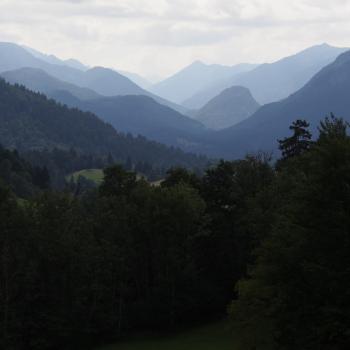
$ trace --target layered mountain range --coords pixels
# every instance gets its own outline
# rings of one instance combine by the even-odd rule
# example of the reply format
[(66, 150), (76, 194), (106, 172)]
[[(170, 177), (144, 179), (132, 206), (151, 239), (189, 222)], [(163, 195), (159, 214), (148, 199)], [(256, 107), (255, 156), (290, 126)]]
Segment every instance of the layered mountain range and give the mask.
[(100, 94), (105, 96), (128, 95), (144, 95), (149, 96), (160, 103), (171, 107), (182, 112), (186, 112), (186, 108), (175, 104), (157, 96), (143, 89), (129, 79), (125, 76), (112, 69), (101, 67), (95, 67), (85, 70), (74, 68), (70, 65), (65, 64), (64, 61), (58, 64), (49, 63), (47, 59), (38, 58), (38, 54), (35, 56), (26, 49), (18, 45), (10, 43), (0, 43), (0, 72), (15, 70), (28, 67), (41, 69), (51, 76), (66, 82), (82, 87), (91, 89)]
[(244, 73), (225, 78), (207, 88), (203, 88), (200, 92), (196, 93), (182, 104), (190, 109), (197, 109), (202, 107), (211, 99), (227, 88), (237, 85), (245, 87), (249, 89), (256, 100), (261, 104), (275, 102), (287, 97), (302, 87), (321, 69), (332, 62), (342, 53), (349, 49), (333, 47), (326, 44), (315, 46), (293, 55), (271, 63), (262, 64), (254, 69)]
[(259, 110), (250, 117), (238, 124), (232, 127), (221, 131), (214, 135), (211, 142), (216, 145), (214, 154), (219, 154), (226, 157), (235, 158), (244, 156), (247, 152), (270, 151), (276, 151), (277, 147), (277, 139), (282, 138), (290, 133), (289, 127), (294, 120), (299, 119), (305, 119), (310, 123), (311, 129), (314, 135), (318, 132), (317, 128), (321, 120), (332, 113), (350, 122), (350, 51), (339, 56), (334, 62), (324, 68), (319, 72), (302, 88), (284, 100), (262, 106)]
[(194, 112), (193, 115), (195, 119), (201, 122), (210, 129), (217, 130), (228, 128), (244, 120), (249, 117), (258, 110), (260, 106), (256, 100), (253, 97), (248, 89), (240, 86), (233, 86), (233, 87), (226, 89), (207, 103), (207, 104), (200, 109)]
[(175, 102), (181, 104), (195, 94), (205, 89), (217, 84), (223, 80), (234, 77), (244, 72), (248, 72), (258, 66), (255, 64), (240, 64), (232, 66), (227, 66), (215, 64), (209, 65), (199, 61), (195, 61), (195, 62), (168, 78), (151, 87), (152, 92), (162, 97)]
[(150, 141), (143, 137), (136, 137), (119, 133), (110, 125), (104, 122), (92, 113), (68, 108), (43, 95), (30, 91), (23, 87), (16, 85), (11, 85), (0, 78), (0, 143), (5, 147), (23, 152), (39, 150), (51, 150), (55, 148), (66, 150), (73, 149), (80, 153), (103, 156), (112, 155), (115, 160), (125, 162), (129, 156), (135, 162), (147, 162), (155, 166), (165, 168), (178, 165), (189, 167), (204, 168), (208, 162), (206, 158), (184, 153), (178, 149), (170, 148), (158, 143)]
[[(345, 48), (336, 48), (325, 44), (313, 47), (271, 64), (242, 64), (234, 66), (208, 65), (196, 62), (173, 76), (152, 87), (139, 76), (103, 67), (91, 68), (74, 59), (65, 60), (11, 43), (0, 43), (0, 76), (10, 83), (23, 85), (28, 89), (45, 95), (54, 101), (19, 87), (2, 83), (3, 95), (0, 116), (1, 143), (11, 148), (78, 147), (84, 152), (118, 150), (118, 157), (134, 152), (140, 147), (146, 149), (145, 158), (150, 159), (158, 153), (157, 163), (171, 164), (191, 159), (198, 164), (198, 158), (147, 140), (151, 140), (187, 151), (214, 157), (235, 158), (243, 156), (248, 152), (267, 151), (277, 151), (277, 140), (289, 133), (288, 127), (294, 119), (301, 118), (309, 120), (315, 133), (318, 123), (326, 115), (332, 112), (345, 118), (349, 118), (350, 53)], [(78, 143), (63, 141), (55, 135), (55, 128), (62, 138), (77, 133)], [(94, 129), (102, 131), (99, 137), (88, 134)], [(119, 138), (120, 149), (111, 140), (108, 146), (105, 141)], [(130, 133), (136, 137), (125, 138), (119, 133)], [(18, 109), (23, 105), (23, 99), (27, 100), (25, 110)], [(138, 79), (147, 90), (134, 83)], [(134, 76), (133, 82), (126, 75)], [(156, 152), (151, 157), (147, 152)], [(147, 138), (137, 138), (137, 134)], [(37, 108), (38, 104), (46, 107)], [(178, 158), (173, 157), (174, 151)]]

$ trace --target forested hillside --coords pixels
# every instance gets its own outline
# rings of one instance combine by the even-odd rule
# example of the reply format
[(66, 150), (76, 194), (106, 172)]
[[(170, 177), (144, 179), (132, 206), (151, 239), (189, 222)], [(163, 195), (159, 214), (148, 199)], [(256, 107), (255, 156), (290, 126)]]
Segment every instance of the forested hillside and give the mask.
[(0, 79), (0, 143), (7, 148), (19, 150), (21, 153), (34, 150), (40, 150), (57, 148), (69, 151), (72, 147), (76, 152), (105, 157), (110, 153), (115, 161), (125, 163), (129, 157), (134, 165), (140, 162), (146, 162), (155, 167), (166, 169), (172, 166), (180, 165), (185, 167), (203, 169), (207, 166), (208, 160), (204, 157), (187, 154), (177, 149), (167, 147), (158, 143), (149, 141), (143, 137), (136, 137), (119, 133), (111, 126), (103, 122), (91, 113), (85, 113), (75, 109), (70, 109), (40, 94), (31, 92), (23, 87), (11, 85)]
[(42, 70), (53, 77), (74, 85), (92, 90), (99, 94), (106, 96), (129, 95), (144, 95), (149, 96), (161, 103), (181, 112), (182, 114), (187, 109), (166, 100), (143, 89), (126, 77), (112, 69), (101, 67), (95, 67), (85, 70), (74, 68), (75, 64), (60, 62), (53, 63), (39, 57), (41, 55), (33, 55), (26, 49), (16, 44), (4, 42), (0, 42), (0, 73), (8, 71), (26, 68), (34, 68)]
[[(161, 143), (181, 148), (190, 152), (192, 144), (197, 145), (198, 141), (198, 137), (207, 131), (201, 123), (183, 115), (176, 111), (168, 107), (157, 102), (150, 97), (141, 95), (134, 95), (107, 97), (100, 95), (89, 89), (70, 84), (50, 76), (40, 69), (26, 68), (17, 70), (3, 73), (0, 75), (7, 81), (12, 84), (20, 84), (33, 91), (40, 92), (53, 99), (74, 108), (79, 108), (80, 110), (92, 112), (101, 119), (109, 123), (119, 131), (136, 135), (141, 135)], [(201, 151), (205, 150), (204, 146)]]
[(0, 144), (0, 186), (7, 186), (13, 193), (22, 198), (29, 198), (36, 194), (41, 190), (48, 189), (50, 185), (50, 177), (47, 168), (38, 166), (34, 166), (20, 157), (17, 151), (11, 151), (4, 149)]

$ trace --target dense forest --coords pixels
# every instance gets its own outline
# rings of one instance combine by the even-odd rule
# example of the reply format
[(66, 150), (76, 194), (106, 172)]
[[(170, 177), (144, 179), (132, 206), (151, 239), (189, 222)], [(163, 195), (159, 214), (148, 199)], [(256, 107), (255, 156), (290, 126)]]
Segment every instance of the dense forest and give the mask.
[(7, 177), (1, 171), (0, 211), (0, 347), (4, 349), (65, 349), (88, 348), (98, 343), (116, 340), (136, 331), (169, 331), (181, 325), (190, 325), (229, 316), (239, 349), (255, 350), (300, 349), (348, 349), (350, 345), (349, 261), (350, 203), (350, 142), (345, 121), (332, 116), (321, 123), (317, 140), (313, 141), (306, 121), (298, 120), (291, 127), (292, 135), (279, 141), (282, 157), (274, 164), (268, 154), (251, 155), (236, 161), (222, 161), (211, 167), (201, 176), (182, 168), (172, 168), (160, 186), (156, 187), (120, 165), (107, 166), (101, 187), (80, 192), (72, 191), (55, 191), (49, 188), (45, 168), (40, 168), (38, 181), (33, 166), (13, 152), (2, 150), (2, 159), (9, 158), (11, 172), (31, 183), (36, 190), (29, 194), (15, 193), (14, 175)]

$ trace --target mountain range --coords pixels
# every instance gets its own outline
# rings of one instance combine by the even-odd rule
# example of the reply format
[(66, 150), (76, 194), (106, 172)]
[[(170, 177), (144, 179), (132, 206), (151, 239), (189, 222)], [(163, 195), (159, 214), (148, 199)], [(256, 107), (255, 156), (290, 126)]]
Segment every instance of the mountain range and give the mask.
[[(90, 67), (86, 65), (75, 59), (70, 59), (64, 60), (60, 59), (54, 55), (48, 55), (41, 52), (32, 48), (25, 46), (23, 46), (26, 50), (34, 56), (42, 60), (52, 64), (68, 66), (74, 68), (84, 71), (90, 70)], [(128, 78), (133, 82), (139, 86), (146, 89), (152, 85), (152, 83), (143, 77), (135, 73), (125, 71), (121, 70), (115, 70), (120, 74)]]
[(181, 104), (196, 93), (215, 84), (223, 79), (225, 80), (233, 77), (240, 73), (250, 71), (258, 65), (250, 64), (240, 64), (233, 66), (227, 66), (215, 64), (208, 65), (200, 61), (195, 61), (195, 62), (168, 78), (162, 81), (150, 88), (150, 91), (164, 98), (179, 104)]
[(119, 131), (136, 135), (142, 135), (153, 140), (169, 145), (181, 147), (189, 151), (197, 136), (206, 131), (204, 126), (199, 122), (183, 115), (176, 111), (164, 105), (160, 104), (148, 96), (140, 95), (133, 95), (106, 97), (97, 93), (93, 90), (65, 82), (51, 76), (41, 69), (33, 68), (22, 68), (18, 70), (5, 72), (0, 75), (7, 81), (13, 84), (21, 84), (25, 86), (30, 90), (40, 92), (66, 105), (94, 113), (103, 120), (108, 122)]
[(184, 102), (183, 105), (190, 109), (197, 109), (202, 107), (211, 99), (219, 94), (225, 89), (236, 85), (245, 87), (249, 89), (254, 97), (260, 104), (264, 104), (278, 101), (288, 96), (304, 86), (319, 70), (331, 63), (342, 53), (348, 50), (347, 48), (339, 48), (330, 46), (326, 44), (322, 44), (309, 48), (291, 56), (282, 59), (276, 62), (267, 64), (263, 64), (248, 72), (237, 75), (232, 78), (228, 77), (209, 87), (203, 89)]
[(215, 135), (211, 135), (216, 139), (210, 141), (215, 144), (215, 152), (212, 154), (219, 154), (224, 157), (235, 158), (244, 156), (247, 152), (268, 151), (275, 151), (276, 156), (277, 144), (277, 140), (282, 138), (290, 134), (289, 127), (294, 120), (299, 119), (306, 119), (311, 125), (311, 130), (315, 135), (317, 132), (317, 128), (321, 120), (331, 113), (350, 122), (350, 100), (349, 96), (350, 86), (350, 50), (339, 56), (333, 63), (325, 67), (319, 72), (302, 88), (287, 98), (281, 101), (265, 105), (249, 118), (230, 128), (220, 131)]
[(11, 85), (0, 78), (0, 142), (4, 147), (25, 152), (33, 150), (41, 150), (57, 148), (68, 150), (73, 148), (78, 152), (86, 154), (105, 156), (111, 154), (115, 160), (125, 162), (129, 156), (134, 162), (148, 162), (154, 166), (167, 168), (173, 166), (180, 166), (204, 168), (208, 162), (206, 158), (184, 153), (178, 149), (167, 147), (159, 143), (152, 142), (141, 136), (135, 137), (119, 133), (110, 125), (102, 121), (92, 113), (69, 108), (58, 103), (51, 99), (47, 99), (44, 95), (30, 91), (23, 87), (16, 85)]
[(186, 108), (177, 105), (153, 94), (143, 89), (124, 76), (114, 70), (102, 67), (95, 67), (85, 70), (74, 68), (68, 65), (60, 64), (52, 64), (33, 55), (26, 49), (18, 45), (11, 43), (0, 43), (0, 73), (3, 72), (28, 67), (41, 69), (53, 77), (75, 85), (93, 90), (99, 94), (107, 96), (126, 95), (145, 95), (153, 98), (160, 103), (168, 106), (183, 113), (187, 112)]
[[(0, 75), (12, 84), (21, 84), (31, 90), (48, 96), (51, 100), (18, 86), (2, 85), (4, 91), (0, 113), (0, 142), (9, 148), (78, 147), (83, 152), (105, 152), (112, 150), (122, 157), (130, 153), (137, 154), (138, 159), (144, 157), (157, 162), (174, 163), (173, 151), (182, 159), (192, 159), (198, 163), (197, 158), (149, 141), (143, 137), (168, 145), (182, 148), (187, 151), (219, 158), (236, 158), (244, 156), (248, 152), (277, 151), (277, 140), (289, 134), (289, 125), (299, 117), (310, 122), (315, 133), (320, 120), (332, 112), (349, 120), (350, 52), (345, 49), (322, 45), (316, 46), (272, 64), (262, 65), (245, 72), (237, 73), (231, 81), (236, 83), (222, 90), (199, 109), (186, 112), (191, 118), (173, 108), (174, 104), (143, 89), (116, 71), (102, 67), (89, 68), (85, 66), (73, 67), (75, 60), (64, 61), (38, 53), (34, 55), (16, 44), (0, 43)], [(285, 97), (277, 101), (259, 106), (261, 99), (277, 98), (278, 94)], [(178, 82), (186, 82), (186, 73), (177, 75)], [(119, 132), (143, 136), (126, 138)], [(160, 156), (156, 160), (147, 152), (154, 152)], [(94, 128), (99, 131), (99, 136), (92, 134)], [(78, 141), (73, 140), (73, 135), (77, 135)], [(254, 99), (259, 92), (260, 100)], [(198, 61), (194, 66), (202, 67)], [(143, 152), (140, 147), (148, 150)], [(247, 82), (242, 85), (237, 82)]]
[(230, 127), (246, 119), (258, 110), (260, 106), (253, 97), (248, 89), (240, 86), (234, 86), (225, 90), (211, 100), (203, 107), (199, 110), (194, 112), (195, 119), (201, 122), (209, 129), (218, 130)]

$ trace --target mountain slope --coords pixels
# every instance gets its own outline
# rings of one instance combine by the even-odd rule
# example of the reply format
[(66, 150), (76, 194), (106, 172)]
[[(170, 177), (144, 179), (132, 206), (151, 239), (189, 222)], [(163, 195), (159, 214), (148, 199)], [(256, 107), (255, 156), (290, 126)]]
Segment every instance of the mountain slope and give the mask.
[(271, 64), (264, 64), (259, 66), (253, 70), (239, 75), (202, 91), (191, 98), (184, 103), (185, 107), (192, 108), (205, 103), (218, 94), (226, 88), (236, 85), (243, 86), (249, 89), (256, 100), (261, 104), (275, 102), (287, 97), (302, 87), (318, 72), (324, 67), (332, 62), (342, 53), (348, 50), (344, 48), (337, 48), (324, 44), (309, 48), (292, 56), (287, 57)]
[(314, 134), (317, 132), (317, 127), (320, 121), (331, 112), (350, 121), (350, 100), (349, 96), (350, 86), (350, 50), (338, 57), (336, 61), (323, 69), (310, 80), (304, 87), (294, 94), (282, 101), (266, 105), (261, 108), (252, 116), (246, 120), (231, 128), (220, 131), (215, 135), (216, 149), (216, 153), (226, 156), (233, 157), (241, 157), (246, 153), (260, 150), (269, 151), (277, 149), (277, 139), (281, 139), (285, 136), (290, 134), (289, 126), (295, 119), (305, 119), (311, 123), (312, 130)]
[(5, 147), (21, 151), (51, 149), (55, 147), (63, 149), (74, 148), (78, 151), (86, 154), (105, 155), (111, 153), (116, 160), (125, 161), (129, 155), (134, 161), (150, 162), (150, 164), (162, 167), (181, 165), (188, 167), (204, 167), (207, 159), (184, 153), (179, 150), (168, 148), (158, 143), (149, 141), (142, 137), (134, 138), (130, 135), (127, 136), (117, 133), (113, 127), (103, 122), (91, 113), (85, 113), (75, 109), (70, 109), (48, 99), (44, 96), (30, 91), (22, 87), (11, 85), (0, 79), (0, 143)]
[(73, 79), (67, 80), (74, 84), (92, 89), (102, 95), (110, 97), (114, 96), (137, 95), (142, 95), (150, 97), (157, 101), (158, 103), (162, 104), (182, 113), (187, 113), (187, 110), (181, 106), (177, 105), (151, 93), (141, 88), (117, 72), (103, 67), (95, 67), (85, 72), (78, 80), (74, 76)]
[(100, 98), (96, 100), (79, 101), (73, 99), (63, 92), (56, 92), (52, 97), (67, 104), (72, 107), (76, 107), (82, 110), (91, 112), (97, 115), (103, 120), (109, 123), (118, 130), (131, 133), (135, 135), (142, 135), (148, 138), (165, 144), (179, 147), (190, 151), (202, 134), (206, 133), (204, 126), (200, 123), (188, 117), (184, 116), (168, 107), (160, 104), (149, 97), (145, 96), (135, 96), (135, 95)]
[(152, 85), (152, 83), (142, 76), (138, 74), (121, 70), (117, 70), (119, 73), (128, 78), (133, 82), (142, 88), (148, 90)]
[(16, 83), (25, 85), (28, 89), (42, 93), (72, 107), (74, 107), (94, 113), (102, 119), (110, 123), (118, 130), (124, 132), (129, 132), (136, 135), (140, 134), (156, 141), (185, 148), (186, 144), (191, 144), (196, 136), (206, 131), (202, 124), (171, 109), (154, 101), (149, 97), (138, 95), (121, 96), (113, 97), (104, 97), (86, 88), (82, 88), (59, 80), (50, 76), (40, 69), (28, 68), (23, 68), (18, 70), (2, 73), (1, 76), (11, 83)]
[(14, 151), (10, 151), (5, 149), (0, 145), (0, 192), (2, 192), (4, 187), (7, 188), (18, 196), (22, 198), (30, 197), (39, 191), (37, 181), (37, 175), (43, 170), (39, 168), (34, 168), (31, 164), (26, 161), (19, 156), (18, 152)]
[[(78, 69), (84, 71), (86, 71), (91, 68), (77, 60), (73, 59), (62, 60), (54, 55), (45, 54), (39, 51), (29, 47), (23, 46), (26, 50), (34, 56), (40, 59), (49, 63), (59, 65), (63, 65)], [(146, 89), (152, 85), (148, 80), (135, 73), (128, 72), (120, 70), (115, 70), (120, 74), (126, 77), (139, 86)]]
[(34, 56), (39, 59), (51, 64), (68, 66), (72, 68), (78, 69), (84, 71), (88, 70), (90, 68), (79, 61), (74, 59), (70, 59), (64, 60), (60, 59), (54, 55), (51, 55), (45, 54), (39, 51), (32, 48), (25, 46), (21, 46)]
[(181, 103), (196, 93), (213, 84), (221, 80), (230, 78), (236, 74), (250, 70), (256, 67), (256, 65), (248, 64), (240, 64), (232, 67), (220, 65), (208, 65), (198, 61), (183, 69), (174, 75), (153, 86), (150, 90), (154, 93), (173, 102)]
[(232, 126), (251, 116), (251, 115), (257, 111), (260, 106), (252, 96), (249, 90), (245, 87), (235, 86), (225, 90), (219, 95), (215, 97), (210, 101), (201, 109), (195, 113), (195, 118), (209, 128), (217, 130), (227, 128)]
[(152, 97), (160, 103), (166, 105), (183, 113), (187, 113), (186, 109), (152, 94), (138, 86), (129, 79), (111, 69), (101, 67), (97, 67), (84, 71), (66, 65), (49, 63), (34, 56), (24, 48), (18, 45), (10, 43), (0, 43), (0, 73), (27, 67), (38, 68), (43, 70), (50, 75), (56, 78), (75, 85), (93, 90), (98, 93), (106, 96), (127, 95), (131, 94), (138, 95), (144, 95)]
[(81, 87), (62, 81), (51, 76), (44, 71), (40, 69), (34, 68), (22, 68), (17, 70), (0, 73), (0, 76), (4, 78), (7, 81), (12, 84), (21, 84), (25, 86), (30, 90), (43, 93), (46, 95), (50, 96), (57, 91), (62, 90), (66, 91), (70, 93), (75, 97), (82, 100), (92, 99), (96, 99), (102, 97), (94, 91), (90, 89)]

